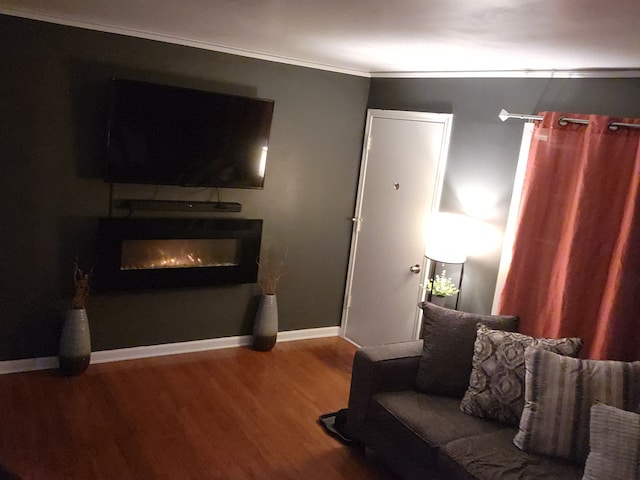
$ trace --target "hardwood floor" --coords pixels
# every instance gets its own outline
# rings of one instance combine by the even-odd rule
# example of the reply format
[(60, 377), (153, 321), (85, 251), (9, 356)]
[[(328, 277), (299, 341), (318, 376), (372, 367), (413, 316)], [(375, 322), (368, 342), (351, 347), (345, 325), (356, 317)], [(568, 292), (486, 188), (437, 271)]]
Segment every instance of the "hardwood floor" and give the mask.
[(327, 338), (277, 344), (271, 352), (255, 352), (248, 347), (106, 364), (93, 365), (80, 377), (65, 378), (52, 371), (44, 371), (0, 376), (0, 464), (23, 480), (94, 479), (355, 479), (392, 480), (392, 476), (372, 458), (357, 449), (344, 446), (324, 432), (317, 421), (319, 415), (346, 407), (354, 347), (341, 338)]

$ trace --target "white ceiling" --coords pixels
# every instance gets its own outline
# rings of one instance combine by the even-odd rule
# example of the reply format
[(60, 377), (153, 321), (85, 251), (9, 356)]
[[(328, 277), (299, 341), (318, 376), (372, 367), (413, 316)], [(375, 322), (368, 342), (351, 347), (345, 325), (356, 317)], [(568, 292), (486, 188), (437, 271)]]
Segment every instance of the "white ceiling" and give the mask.
[[(511, 73), (548, 75), (577, 70), (623, 69), (640, 69), (640, 0), (279, 0), (0, 0), (0, 13), (181, 44), (304, 66), (368, 76), (395, 75), (440, 75), (446, 72), (478, 72), (490, 75)], [(637, 76), (637, 72), (618, 72), (619, 75)], [(587, 77), (594, 72), (583, 72)]]

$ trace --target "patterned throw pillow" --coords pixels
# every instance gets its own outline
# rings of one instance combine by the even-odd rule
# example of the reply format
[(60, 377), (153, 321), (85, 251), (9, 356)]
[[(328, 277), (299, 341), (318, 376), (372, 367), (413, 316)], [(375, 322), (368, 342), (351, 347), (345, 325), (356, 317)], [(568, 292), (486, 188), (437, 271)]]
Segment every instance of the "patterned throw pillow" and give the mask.
[(640, 415), (603, 404), (597, 403), (591, 407), (590, 422), (590, 452), (587, 458), (584, 473), (582, 480), (627, 480), (640, 478)]
[(429, 302), (423, 302), (420, 306), (423, 311), (423, 353), (419, 363), (418, 370), (415, 383), (417, 390), (427, 393), (452, 396), (459, 398), (463, 396), (467, 388), (472, 367), (472, 361), (477, 322), (482, 323), (496, 329), (513, 331), (517, 329), (519, 321), (518, 317), (483, 315), (462, 312), (437, 306)]
[(518, 426), (524, 405), (525, 377), (524, 352), (528, 346), (544, 349), (560, 354), (575, 357), (579, 352), (583, 341), (577, 337), (557, 339), (536, 338), (518, 333), (493, 330), (479, 323), (475, 344), (469, 385), (459, 408), (464, 412), (478, 417), (491, 419)]
[(585, 463), (589, 448), (589, 435), (590, 409), (594, 402), (598, 401), (617, 408), (630, 411), (637, 409), (640, 398), (640, 361), (630, 363), (618, 361), (592, 360), (582, 360), (560, 355), (543, 350), (529, 347), (525, 352), (525, 405), (520, 421), (519, 430), (514, 439), (514, 444), (524, 451), (559, 457), (579, 463)]

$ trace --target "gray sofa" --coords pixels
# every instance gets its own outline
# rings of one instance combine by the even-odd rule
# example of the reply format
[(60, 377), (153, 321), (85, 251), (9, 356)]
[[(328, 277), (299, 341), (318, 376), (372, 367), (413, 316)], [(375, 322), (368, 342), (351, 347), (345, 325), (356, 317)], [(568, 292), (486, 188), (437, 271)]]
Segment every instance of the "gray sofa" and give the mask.
[(415, 382), (423, 349), (423, 340), (419, 341), (362, 348), (356, 354), (354, 359), (346, 429), (351, 438), (369, 448), (401, 478), (409, 480), (418, 479), (510, 480), (543, 479), (581, 480), (584, 467), (549, 457), (525, 453), (514, 446), (513, 439), (517, 431), (515, 427), (472, 416), (460, 411), (460, 397), (423, 393), (415, 389)]

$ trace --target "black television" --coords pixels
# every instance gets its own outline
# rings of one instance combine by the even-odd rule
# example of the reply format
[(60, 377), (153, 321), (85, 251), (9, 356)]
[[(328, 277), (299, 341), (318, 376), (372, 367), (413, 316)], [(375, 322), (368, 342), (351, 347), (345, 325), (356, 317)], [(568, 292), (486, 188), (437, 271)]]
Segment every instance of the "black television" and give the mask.
[(176, 185), (188, 187), (263, 188), (274, 101), (123, 79), (112, 79), (107, 139), (106, 181), (114, 183), (130, 183), (164, 185)]

